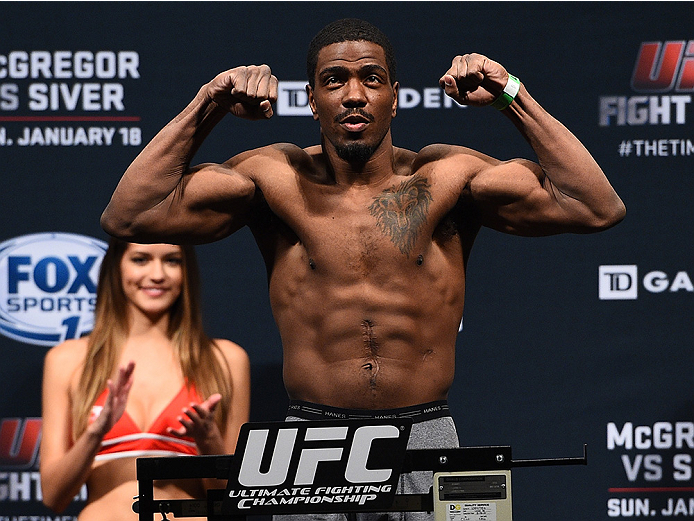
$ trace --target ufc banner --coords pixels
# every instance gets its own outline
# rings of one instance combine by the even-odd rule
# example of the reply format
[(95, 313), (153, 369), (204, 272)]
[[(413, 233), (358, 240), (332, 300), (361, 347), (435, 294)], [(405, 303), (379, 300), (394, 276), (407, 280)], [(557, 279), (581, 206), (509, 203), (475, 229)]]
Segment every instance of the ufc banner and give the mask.
[(252, 508), (253, 514), (274, 513), (306, 513), (363, 510), (368, 509), (386, 509), (392, 505), (412, 425), (411, 419), (375, 419), (371, 420), (312, 421), (257, 423), (243, 425), (229, 477), (226, 496), (222, 506), (222, 514), (245, 514)]

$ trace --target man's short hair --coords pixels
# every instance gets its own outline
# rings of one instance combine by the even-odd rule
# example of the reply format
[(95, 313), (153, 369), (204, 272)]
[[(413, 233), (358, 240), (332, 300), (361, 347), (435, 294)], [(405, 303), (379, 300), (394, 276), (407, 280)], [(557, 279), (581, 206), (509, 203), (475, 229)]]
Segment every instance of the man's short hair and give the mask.
[(356, 18), (347, 18), (332, 22), (319, 31), (310, 43), (307, 56), (307, 70), (309, 85), (314, 89), (318, 55), (321, 49), (331, 44), (349, 41), (366, 41), (374, 43), (382, 47), (384, 51), (391, 83), (395, 83), (396, 65), (393, 48), (387, 36), (379, 29), (370, 23)]

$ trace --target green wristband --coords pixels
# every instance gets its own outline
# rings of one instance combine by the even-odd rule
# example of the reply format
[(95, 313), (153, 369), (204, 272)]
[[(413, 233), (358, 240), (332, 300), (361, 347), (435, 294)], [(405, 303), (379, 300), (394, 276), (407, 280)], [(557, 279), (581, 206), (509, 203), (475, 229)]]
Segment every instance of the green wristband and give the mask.
[(520, 86), (520, 80), (514, 76), (509, 74), (506, 86), (504, 88), (500, 96), (493, 102), (490, 105), (500, 111), (506, 109), (513, 101), (519, 92)]

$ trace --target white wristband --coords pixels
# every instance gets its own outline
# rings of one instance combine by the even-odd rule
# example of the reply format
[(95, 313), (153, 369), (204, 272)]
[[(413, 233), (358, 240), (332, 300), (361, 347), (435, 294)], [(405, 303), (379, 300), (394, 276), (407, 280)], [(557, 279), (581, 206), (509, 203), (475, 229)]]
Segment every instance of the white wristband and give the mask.
[(520, 89), (520, 83), (519, 79), (509, 73), (507, 82), (500, 96), (495, 101), (491, 103), (491, 106), (499, 110), (504, 110), (511, 104), (517, 95)]

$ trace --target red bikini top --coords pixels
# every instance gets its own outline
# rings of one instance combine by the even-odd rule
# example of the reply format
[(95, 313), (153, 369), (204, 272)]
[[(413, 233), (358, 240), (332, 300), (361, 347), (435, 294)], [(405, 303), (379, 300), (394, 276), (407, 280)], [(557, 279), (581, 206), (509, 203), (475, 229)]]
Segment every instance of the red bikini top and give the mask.
[[(202, 401), (193, 385), (188, 388), (185, 384), (178, 394), (174, 397), (146, 431), (142, 431), (125, 411), (119, 420), (105, 436), (95, 460), (99, 461), (129, 457), (173, 456), (180, 455), (197, 455), (198, 451), (194, 439), (187, 437), (177, 437), (167, 433), (167, 427), (180, 428), (181, 424), (177, 419), (182, 413), (182, 409), (188, 406), (191, 402), (198, 403)], [(105, 389), (95, 402), (90, 413), (89, 423), (93, 422), (100, 413), (109, 391)]]

